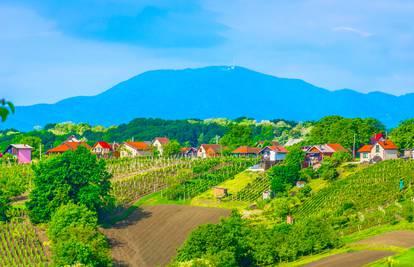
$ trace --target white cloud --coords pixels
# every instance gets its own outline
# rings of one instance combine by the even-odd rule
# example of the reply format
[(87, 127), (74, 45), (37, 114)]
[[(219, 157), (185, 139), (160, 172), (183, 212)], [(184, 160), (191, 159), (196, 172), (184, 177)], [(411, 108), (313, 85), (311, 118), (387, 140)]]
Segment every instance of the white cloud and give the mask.
[(362, 37), (366, 37), (365, 38), (373, 36), (373, 34), (369, 32), (364, 31), (351, 27), (343, 26), (339, 26), (341, 27), (337, 27), (333, 28), (333, 31), (338, 32), (349, 32), (354, 33)]

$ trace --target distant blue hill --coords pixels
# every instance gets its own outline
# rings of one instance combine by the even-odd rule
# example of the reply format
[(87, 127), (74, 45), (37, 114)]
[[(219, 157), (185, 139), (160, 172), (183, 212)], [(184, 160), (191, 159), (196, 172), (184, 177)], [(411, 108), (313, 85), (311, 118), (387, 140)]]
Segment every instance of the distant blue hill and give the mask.
[(169, 119), (225, 117), (230, 118), (245, 116), (261, 119), (281, 118), (298, 121), (315, 120), (327, 115), (339, 115), (347, 117), (373, 117), (380, 120), (389, 127), (393, 127), (400, 121), (414, 116), (414, 94), (407, 94), (399, 97), (379, 92), (365, 94), (347, 89), (336, 91), (329, 91), (297, 79), (280, 78), (253, 71), (242, 67), (231, 67), (219, 66), (194, 69), (149, 71), (122, 82), (110, 89), (96, 96), (69, 98), (53, 104), (42, 104), (17, 107), (15, 115), (9, 117), (7, 123), (0, 124), (0, 128), (15, 128), (21, 130), (30, 130), (37, 125), (43, 126), (47, 123), (69, 121), (103, 125), (107, 126), (127, 122), (134, 118), (141, 117), (153, 117)]

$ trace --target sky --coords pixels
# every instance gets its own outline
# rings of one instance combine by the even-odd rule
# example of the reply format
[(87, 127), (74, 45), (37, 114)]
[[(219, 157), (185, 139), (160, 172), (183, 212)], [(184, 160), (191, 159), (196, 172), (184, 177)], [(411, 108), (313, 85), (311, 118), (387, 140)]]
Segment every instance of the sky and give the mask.
[(98, 94), (123, 81), (147, 70), (193, 68), (214, 65), (238, 65), (279, 77), (298, 78), (330, 90), (348, 88), (363, 92), (380, 91), (397, 95), (414, 92), (414, 1), (408, 0), (370, 1), (298, 0), (294, 1), (236, 0), (195, 0), (191, 1), (171, 0), (73, 0), (69, 1), (53, 0), (0, 0), (0, 98), (5, 98), (20, 106), (38, 103), (52, 103), (71, 96)]

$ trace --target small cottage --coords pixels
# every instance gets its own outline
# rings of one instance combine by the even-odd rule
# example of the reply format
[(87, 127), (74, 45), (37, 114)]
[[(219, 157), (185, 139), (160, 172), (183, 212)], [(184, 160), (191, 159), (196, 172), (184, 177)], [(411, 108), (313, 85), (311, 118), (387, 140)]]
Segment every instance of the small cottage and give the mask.
[(272, 146), (268, 146), (262, 149), (259, 153), (262, 157), (264, 161), (268, 161), (275, 162), (284, 160), (288, 152), (287, 149), (282, 146), (278, 145), (274, 145)]
[(156, 137), (152, 142), (152, 144), (157, 150), (162, 157), (163, 151), (163, 146), (170, 142), (170, 140), (166, 137)]
[(131, 157), (148, 156), (152, 155), (151, 148), (151, 146), (146, 142), (136, 142), (131, 141), (127, 142), (122, 143), (119, 148), (121, 158), (127, 157)]
[(414, 159), (414, 149), (408, 149), (404, 150), (404, 158), (410, 159)]
[(306, 151), (304, 167), (313, 166), (319, 166), (325, 157), (330, 157), (336, 152), (349, 152), (349, 151), (339, 144), (324, 144), (320, 145), (316, 145), (309, 147), (306, 148)]
[(99, 141), (95, 143), (91, 150), (93, 154), (94, 154), (99, 158), (108, 158), (110, 157), (113, 150), (112, 146), (108, 143), (104, 141)]
[(221, 155), (223, 149), (221, 145), (217, 144), (203, 144), (198, 148), (197, 153), (197, 157), (202, 158), (206, 158), (217, 157)]
[(33, 149), (31, 146), (24, 144), (12, 144), (8, 146), (5, 151), (4, 154), (10, 154), (14, 156), (17, 160), (18, 163), (21, 164), (31, 163), (31, 154)]
[(358, 152), (360, 155), (360, 161), (361, 163), (368, 162), (372, 163), (373, 162), (377, 162), (385, 160), (393, 159), (397, 159), (398, 157), (398, 147), (390, 140), (385, 140), (383, 141), (379, 141), (374, 144), (365, 145), (358, 150)]
[(180, 155), (183, 157), (190, 158), (197, 157), (197, 149), (193, 147), (184, 147), (180, 149)]
[(301, 188), (305, 187), (306, 183), (305, 181), (296, 181), (296, 187)]
[(227, 196), (228, 195), (228, 191), (227, 188), (217, 187), (213, 187), (213, 193), (216, 198), (222, 198)]

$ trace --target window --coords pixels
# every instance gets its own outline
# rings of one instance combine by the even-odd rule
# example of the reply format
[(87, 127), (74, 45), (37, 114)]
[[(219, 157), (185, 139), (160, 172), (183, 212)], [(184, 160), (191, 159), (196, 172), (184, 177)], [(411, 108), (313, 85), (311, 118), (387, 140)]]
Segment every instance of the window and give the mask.
[(376, 153), (379, 153), (380, 152), (380, 148), (378, 144), (377, 144), (375, 148), (376, 149)]
[(368, 153), (363, 153), (363, 158), (368, 158)]

